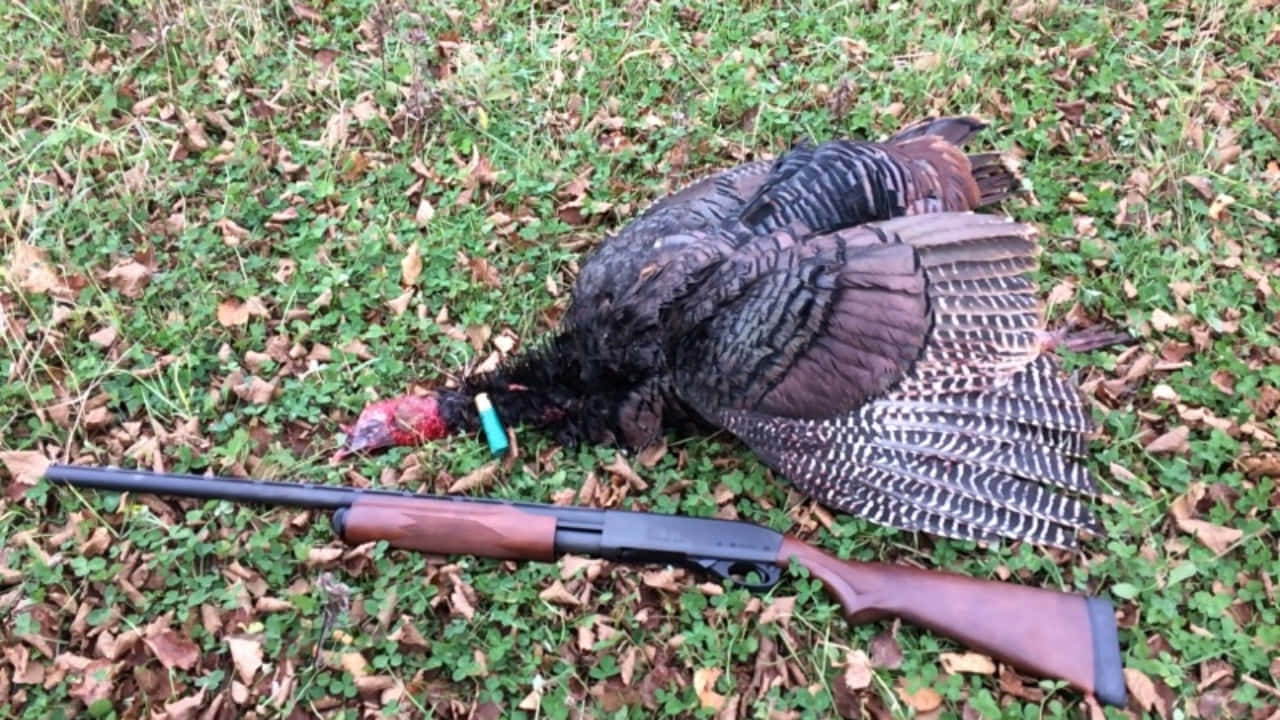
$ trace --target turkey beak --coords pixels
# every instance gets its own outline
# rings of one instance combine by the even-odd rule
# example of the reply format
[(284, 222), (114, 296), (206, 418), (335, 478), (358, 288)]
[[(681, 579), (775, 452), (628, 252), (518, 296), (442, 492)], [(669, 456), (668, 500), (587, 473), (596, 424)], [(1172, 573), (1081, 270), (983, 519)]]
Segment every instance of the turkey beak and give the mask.
[(391, 430), (383, 418), (376, 417), (362, 417), (356, 421), (355, 427), (346, 433), (347, 437), (344, 446), (337, 451), (331, 459), (331, 463), (336, 463), (351, 455), (367, 450), (377, 449), (395, 444)]

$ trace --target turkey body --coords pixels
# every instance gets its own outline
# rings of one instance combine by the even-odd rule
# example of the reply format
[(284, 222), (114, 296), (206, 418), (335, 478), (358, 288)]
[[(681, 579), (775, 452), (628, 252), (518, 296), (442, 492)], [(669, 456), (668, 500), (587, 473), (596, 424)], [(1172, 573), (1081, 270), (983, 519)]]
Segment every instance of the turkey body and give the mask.
[(458, 391), (441, 391), (441, 409), (452, 426), (473, 426), (469, 399), (485, 391), (506, 420), (550, 427), (562, 442), (613, 442), (635, 450), (657, 442), (665, 429), (720, 428), (728, 430), (803, 491), (828, 506), (894, 527), (968, 539), (1014, 538), (1074, 548), (1077, 528), (1097, 528), (1087, 508), (1075, 495), (1092, 492), (1092, 481), (1081, 460), (1090, 420), (1077, 391), (1043, 347), (1043, 313), (1027, 274), (1037, 266), (1034, 229), (1001, 217), (970, 212), (1012, 193), (1016, 181), (995, 155), (966, 155), (960, 147), (982, 125), (968, 118), (946, 118), (914, 125), (882, 143), (843, 141), (798, 147), (774, 160), (750, 163), (707, 177), (659, 201), (599, 247), (582, 266), (561, 332), (493, 372), (469, 378)]

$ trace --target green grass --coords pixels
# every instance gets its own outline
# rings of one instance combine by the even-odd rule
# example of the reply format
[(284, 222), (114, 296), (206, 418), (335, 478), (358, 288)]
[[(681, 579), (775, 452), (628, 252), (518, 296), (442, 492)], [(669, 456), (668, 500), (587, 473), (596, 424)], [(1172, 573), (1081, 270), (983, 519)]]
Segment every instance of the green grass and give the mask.
[[(1044, 229), (1043, 287), (1065, 300), (1050, 312), (1128, 328), (1142, 337), (1139, 348), (1068, 357), (1093, 400), (1100, 429), (1091, 464), (1108, 499), (1097, 506), (1107, 533), (1074, 558), (1025, 546), (990, 549), (889, 531), (844, 517), (823, 528), (803, 501), (725, 437), (675, 443), (622, 506), (704, 515), (728, 512), (806, 537), (846, 557), (889, 560), (1108, 596), (1120, 606), (1126, 666), (1152, 682), (1131, 707), (1166, 717), (1267, 717), (1277, 710), (1277, 490), (1274, 444), (1280, 363), (1277, 214), (1280, 210), (1280, 15), (1265, 2), (1029, 3), (747, 3), (423, 3), (419, 6), (338, 0), (322, 8), (234, 1), (78, 3), (37, 0), (0, 8), (4, 70), (0, 75), (0, 326), (0, 451), (38, 450), (55, 459), (334, 482), (406, 483), (439, 489), (485, 462), (483, 443), (469, 439), (327, 466), (337, 431), (368, 401), (483, 361), (466, 333), (535, 337), (553, 322), (585, 248), (659, 195), (706, 171), (779, 150), (802, 137), (878, 137), (929, 113), (975, 113), (993, 122), (981, 142), (1018, 155), (1034, 195), (1002, 209)], [(897, 689), (927, 686), (942, 696), (941, 717), (1079, 717), (1080, 695), (1056, 683), (1028, 681), (1020, 698), (994, 676), (945, 674), (938, 655), (956, 646), (908, 625), (897, 633), (904, 660), (856, 694), (840, 687), (846, 653), (867, 648), (883, 624), (850, 628), (814, 581), (792, 576), (762, 600), (738, 588), (707, 596), (692, 577), (668, 591), (644, 584), (646, 568), (606, 567), (597, 578), (562, 581), (586, 602), (569, 608), (538, 597), (559, 577), (557, 566), (431, 557), (374, 547), (327, 559), (311, 550), (337, 546), (319, 515), (38, 489), (30, 498), (0, 500), (0, 643), (0, 717), (141, 717), (186, 697), (221, 698), (230, 715), (364, 717), (361, 712), (448, 717), (709, 717), (694, 687), (701, 670), (722, 670), (710, 687), (744, 718), (914, 714)], [(544, 502), (595, 477), (612, 489), (610, 449), (563, 450), (523, 432), (520, 460), (481, 493)], [(1175, 523), (1170, 507), (1198, 483), (1207, 488), (1193, 517), (1243, 534), (1218, 553)], [(165, 624), (199, 649), (193, 662), (167, 669), (145, 642), (129, 647), (130, 629), (154, 639)], [(226, 641), (243, 636), (261, 644), (265, 664), (242, 686)], [(237, 326), (218, 323), (219, 304), (256, 298), (262, 310)], [(795, 595), (795, 615), (786, 626), (755, 621), (763, 606)], [(57, 287), (41, 292), (31, 279), (28, 246), (42, 250)], [(1185, 451), (1151, 454), (1148, 443), (1179, 426), (1191, 431)], [(416, 243), (424, 270), (406, 289), (399, 260)], [(338, 659), (358, 652), (376, 679), (358, 679)], [(349, 608), (320, 581), (325, 571), (351, 588)], [(244, 383), (253, 375), (277, 389), (254, 399)], [(110, 271), (134, 262), (144, 285)], [(424, 200), (435, 212), (423, 225), (414, 220)], [(387, 305), (411, 288), (402, 315)]]

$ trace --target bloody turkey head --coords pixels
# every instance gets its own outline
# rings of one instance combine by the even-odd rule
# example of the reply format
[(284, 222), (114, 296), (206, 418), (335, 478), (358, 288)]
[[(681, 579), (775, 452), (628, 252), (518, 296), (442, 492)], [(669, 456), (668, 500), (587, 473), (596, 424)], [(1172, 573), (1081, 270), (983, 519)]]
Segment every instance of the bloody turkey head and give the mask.
[(331, 462), (337, 462), (354, 453), (393, 446), (412, 445), (444, 437), (450, 433), (449, 425), (442, 416), (437, 398), (433, 393), (425, 396), (407, 395), (371, 403), (361, 413), (354, 426), (343, 429), (347, 436), (344, 446), (335, 453)]

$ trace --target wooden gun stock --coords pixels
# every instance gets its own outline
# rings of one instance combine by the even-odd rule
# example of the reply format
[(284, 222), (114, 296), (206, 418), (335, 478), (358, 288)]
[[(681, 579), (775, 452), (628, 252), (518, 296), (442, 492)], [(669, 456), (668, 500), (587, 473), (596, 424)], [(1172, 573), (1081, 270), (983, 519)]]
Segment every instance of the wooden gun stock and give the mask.
[(1063, 679), (1081, 690), (1095, 695), (1099, 701), (1121, 707), (1126, 706), (1125, 686), (1112, 604), (1103, 599), (902, 566), (844, 561), (790, 536), (784, 539), (777, 559), (781, 565), (797, 562), (819, 579), (845, 609), (849, 621), (855, 624), (888, 617), (898, 617), (987, 654), (1033, 675)]

